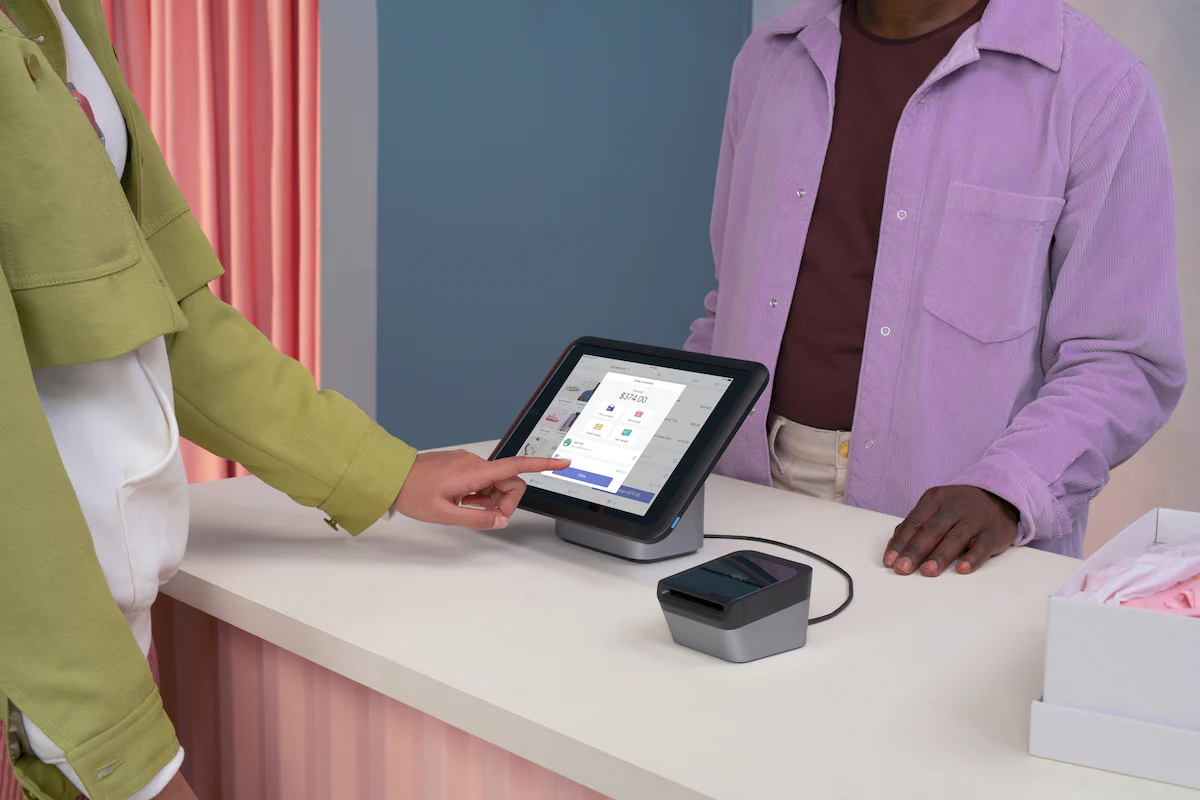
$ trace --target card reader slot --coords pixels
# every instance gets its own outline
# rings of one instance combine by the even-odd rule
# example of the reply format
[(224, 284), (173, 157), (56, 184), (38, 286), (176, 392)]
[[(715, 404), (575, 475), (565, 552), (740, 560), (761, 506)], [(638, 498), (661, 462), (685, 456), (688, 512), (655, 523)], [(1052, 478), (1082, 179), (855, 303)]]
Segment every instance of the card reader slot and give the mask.
[(694, 594), (676, 589), (667, 588), (662, 590), (661, 597), (669, 602), (706, 614), (718, 616), (723, 615), (726, 610), (725, 604)]

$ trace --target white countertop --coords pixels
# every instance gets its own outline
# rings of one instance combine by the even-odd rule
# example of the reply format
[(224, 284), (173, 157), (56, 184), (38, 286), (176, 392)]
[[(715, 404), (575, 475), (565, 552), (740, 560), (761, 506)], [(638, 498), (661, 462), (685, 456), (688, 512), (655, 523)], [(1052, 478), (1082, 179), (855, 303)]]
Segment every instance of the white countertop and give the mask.
[[(856, 579), (856, 600), (842, 616), (811, 629), (806, 648), (749, 664), (733, 665), (673, 644), (654, 592), (658, 579), (743, 546), (803, 561), (791, 551), (730, 541), (711, 541), (695, 556), (656, 564), (631, 564), (561, 542), (553, 536), (552, 521), (520, 512), (507, 531), (489, 534), (438, 528), (397, 518), (353, 539), (330, 529), (320, 516), (250, 478), (193, 486), (191, 542), (182, 570), (165, 590), (170, 596), (617, 800), (766, 800), (770, 798), (1197, 798), (1199, 793), (1028, 756), (1029, 703), (1040, 695), (1047, 596), (1078, 562), (1022, 548), (1007, 554), (973, 576), (899, 577), (881, 567), (882, 550), (897, 520), (721, 478), (709, 479), (706, 510), (707, 533), (770, 537), (815, 550), (847, 568)], [(814, 617), (841, 603), (845, 581), (824, 566), (814, 565)]]

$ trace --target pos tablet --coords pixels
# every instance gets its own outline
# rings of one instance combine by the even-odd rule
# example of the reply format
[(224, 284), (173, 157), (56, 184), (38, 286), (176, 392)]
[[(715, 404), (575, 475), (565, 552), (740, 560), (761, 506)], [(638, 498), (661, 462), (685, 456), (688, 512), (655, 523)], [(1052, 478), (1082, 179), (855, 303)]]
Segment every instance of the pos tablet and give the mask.
[[(558, 520), (558, 534), (569, 541), (636, 561), (659, 560), (697, 550), (702, 543), (702, 502), (696, 502), (696, 515), (686, 513), (714, 466), (764, 390), (769, 374), (762, 364), (596, 338), (583, 338), (569, 345), (493, 452), (492, 458), (522, 455), (570, 458), (571, 467), (561, 472), (523, 476), (529, 485), (520, 507)], [(692, 544), (667, 547), (665, 541), (688, 527), (693, 528)]]

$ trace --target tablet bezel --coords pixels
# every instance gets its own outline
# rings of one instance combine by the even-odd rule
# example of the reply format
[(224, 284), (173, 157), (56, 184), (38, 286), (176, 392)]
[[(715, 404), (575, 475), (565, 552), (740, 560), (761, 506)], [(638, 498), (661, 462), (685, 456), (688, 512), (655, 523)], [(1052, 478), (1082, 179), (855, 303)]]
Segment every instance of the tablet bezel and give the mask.
[(492, 460), (516, 455), (582, 357), (589, 355), (731, 378), (732, 382), (644, 516), (638, 515), (530, 486), (519, 505), (523, 509), (605, 531), (617, 536), (648, 544), (660, 541), (668, 535), (674, 522), (688, 507), (730, 442), (761, 396), (768, 381), (767, 367), (757, 363), (586, 336), (573, 342), (559, 358), (492, 453)]

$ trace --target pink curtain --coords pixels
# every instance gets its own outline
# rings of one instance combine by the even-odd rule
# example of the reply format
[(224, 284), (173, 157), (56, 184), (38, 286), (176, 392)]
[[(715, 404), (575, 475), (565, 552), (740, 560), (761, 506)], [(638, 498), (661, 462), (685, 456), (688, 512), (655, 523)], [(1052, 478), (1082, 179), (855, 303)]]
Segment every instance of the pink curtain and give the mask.
[[(223, 299), (237, 308), (285, 354), (297, 359), (319, 377), (319, 280), (320, 220), (319, 36), (317, 0), (103, 0), (110, 30), (129, 85), (151, 126), (175, 178), (227, 271), (211, 288)], [(257, 764), (257, 757), (242, 761), (241, 769), (227, 769), (229, 725), (236, 722), (227, 711), (239, 692), (228, 668), (233, 663), (258, 672), (275, 697), (294, 688), (263, 663), (261, 651), (230, 635), (214, 620), (193, 615), (164, 596), (155, 607), (156, 641), (162, 660), (162, 694), (188, 755), (185, 771), (200, 799), (234, 797), (232, 780), (244, 783), (247, 764)], [(184, 442), (189, 479), (194, 482), (244, 475), (243, 469)]]
[[(175, 177), (228, 274), (213, 284), (214, 291), (252, 321), (282, 352), (300, 361), (319, 377), (319, 330), (320, 172), (318, 0), (103, 0), (104, 13), (127, 81), (152, 128)], [(199, 795), (205, 800), (221, 795), (205, 782), (205, 774), (219, 765), (213, 707), (196, 710), (182, 734), (190, 745), (189, 772), (208, 790)], [(184, 441), (186, 467), (191, 481), (219, 480), (245, 471)], [(169, 710), (178, 711), (179, 662), (168, 641), (162, 687)], [(21, 794), (5, 759), (0, 759), (0, 800), (20, 800)], [(234, 642), (228, 656), (239, 659), (245, 651)], [(193, 639), (204, 632), (204, 626), (185, 632)], [(170, 615), (170, 607), (156, 610), (156, 616)]]
[[(279, 349), (317, 373), (319, 362), (319, 266), (320, 232), (319, 51), (318, 0), (103, 0), (107, 20), (128, 83), (149, 122), (174, 175), (227, 272), (212, 288), (253, 322)], [(185, 442), (185, 461), (192, 482), (230, 477), (243, 471)]]

